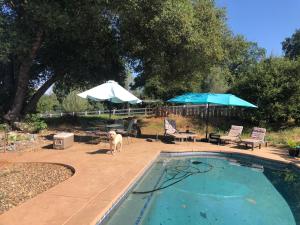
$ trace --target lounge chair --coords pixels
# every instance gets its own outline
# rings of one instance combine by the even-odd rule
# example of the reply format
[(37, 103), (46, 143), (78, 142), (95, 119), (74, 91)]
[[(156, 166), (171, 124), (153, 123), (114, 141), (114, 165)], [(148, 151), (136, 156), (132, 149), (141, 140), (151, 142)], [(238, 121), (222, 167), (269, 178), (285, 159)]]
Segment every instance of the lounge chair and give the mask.
[(174, 138), (176, 142), (176, 139), (178, 139), (182, 142), (184, 140), (188, 140), (188, 138), (192, 138), (194, 142), (195, 142), (197, 134), (191, 132), (187, 133), (185, 132), (181, 132), (176, 129), (176, 122), (174, 120), (170, 120), (166, 118), (165, 117), (164, 122), (165, 136), (169, 136)]
[(240, 137), (242, 133), (243, 127), (244, 126), (240, 126), (232, 125), (227, 135), (223, 136), (220, 137), (220, 142), (225, 142), (223, 143), (230, 142), (236, 142), (240, 141)]
[(268, 144), (265, 141), (266, 129), (264, 128), (254, 127), (251, 134), (251, 137), (247, 139), (243, 139), (238, 143), (239, 145), (243, 144), (247, 146), (246, 147), (249, 145), (251, 145), (253, 151), (254, 147), (256, 147), (258, 146), (260, 150), (262, 144)]

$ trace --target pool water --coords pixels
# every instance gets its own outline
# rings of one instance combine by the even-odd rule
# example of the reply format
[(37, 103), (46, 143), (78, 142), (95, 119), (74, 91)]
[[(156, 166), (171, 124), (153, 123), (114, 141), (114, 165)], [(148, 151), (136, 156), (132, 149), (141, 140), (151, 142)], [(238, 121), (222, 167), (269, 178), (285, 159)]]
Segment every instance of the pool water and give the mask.
[(146, 174), (133, 189), (127, 197), (104, 223), (108, 225), (203, 225), (300, 225), (300, 217), (299, 213), (300, 207), (300, 180), (297, 172), (286, 168), (274, 168), (274, 166), (263, 165), (239, 159), (215, 157), (162, 157), (156, 161)]

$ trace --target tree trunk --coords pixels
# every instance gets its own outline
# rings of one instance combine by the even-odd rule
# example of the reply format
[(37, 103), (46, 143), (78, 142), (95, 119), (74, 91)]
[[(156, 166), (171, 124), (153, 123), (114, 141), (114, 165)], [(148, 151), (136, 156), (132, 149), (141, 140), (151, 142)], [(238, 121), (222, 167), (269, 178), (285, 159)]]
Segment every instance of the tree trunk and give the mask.
[(13, 64), (14, 64), (13, 58), (12, 60), (6, 63), (0, 63), (0, 96), (2, 105), (0, 107), (0, 112), (1, 114), (8, 111), (10, 106), (12, 102), (12, 97), (14, 93), (15, 80), (14, 77), (14, 68)]
[(57, 75), (54, 75), (42, 85), (31, 98), (25, 107), (23, 111), (24, 114), (31, 113), (36, 111), (36, 107), (38, 102), (41, 97), (47, 90), (51, 85), (57, 81), (58, 77)]
[(38, 32), (37, 34), (30, 53), (27, 59), (23, 60), (21, 63), (19, 71), (18, 80), (16, 86), (16, 92), (11, 109), (5, 114), (4, 119), (10, 122), (13, 122), (19, 119), (20, 115), (24, 102), (27, 91), (28, 90), (29, 74), (30, 69), (40, 47), (41, 47), (42, 39), (42, 32)]

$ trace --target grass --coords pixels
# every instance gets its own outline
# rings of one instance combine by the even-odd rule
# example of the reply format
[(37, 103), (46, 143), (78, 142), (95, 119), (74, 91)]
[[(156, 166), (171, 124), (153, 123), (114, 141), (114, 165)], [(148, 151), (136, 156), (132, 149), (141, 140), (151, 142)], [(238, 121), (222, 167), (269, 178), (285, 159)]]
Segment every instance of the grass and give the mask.
[(267, 140), (275, 145), (286, 145), (288, 140), (293, 140), (299, 143), (300, 143), (300, 127), (296, 127), (292, 128), (287, 128), (283, 130), (276, 131), (272, 131), (268, 132), (267, 138), (266, 138)]

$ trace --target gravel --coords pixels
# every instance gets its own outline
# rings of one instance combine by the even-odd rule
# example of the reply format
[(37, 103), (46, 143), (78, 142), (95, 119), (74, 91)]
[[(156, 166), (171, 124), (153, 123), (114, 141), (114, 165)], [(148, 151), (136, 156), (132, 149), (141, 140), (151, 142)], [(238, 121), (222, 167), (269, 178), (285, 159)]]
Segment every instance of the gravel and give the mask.
[(13, 207), (14, 207), (39, 194), (47, 190), (72, 176), (73, 174), (72, 170), (64, 166), (55, 164), (43, 163), (9, 163), (0, 163), (0, 214), (1, 214)]

